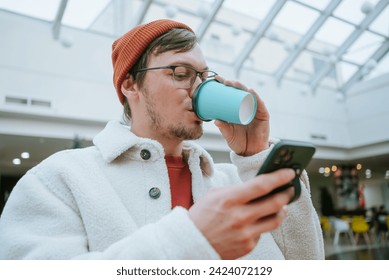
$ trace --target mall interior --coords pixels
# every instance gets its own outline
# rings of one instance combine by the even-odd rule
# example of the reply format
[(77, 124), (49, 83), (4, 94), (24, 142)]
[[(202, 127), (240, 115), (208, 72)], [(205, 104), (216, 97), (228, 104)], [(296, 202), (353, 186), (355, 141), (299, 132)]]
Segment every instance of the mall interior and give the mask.
[[(205, 0), (0, 0), (0, 213), (16, 182), (30, 169), (52, 154), (62, 150), (83, 148), (93, 145), (92, 139), (111, 120), (122, 120), (123, 110), (112, 83), (111, 47), (114, 40), (136, 25), (163, 18), (184, 22), (194, 30), (210, 69), (230, 80), (238, 80), (256, 91), (264, 101), (270, 114), (271, 137), (310, 142), (317, 149), (307, 168), (309, 176), (313, 204), (320, 218), (325, 244), (326, 260), (360, 259), (365, 260), (382, 259), (389, 260), (389, 230), (379, 231), (376, 212), (382, 206), (387, 216), (379, 220), (389, 224), (389, 0), (263, 0), (259, 1)], [(229, 148), (214, 123), (210, 121), (203, 124), (204, 134), (198, 141), (213, 157), (215, 162), (230, 162)]]

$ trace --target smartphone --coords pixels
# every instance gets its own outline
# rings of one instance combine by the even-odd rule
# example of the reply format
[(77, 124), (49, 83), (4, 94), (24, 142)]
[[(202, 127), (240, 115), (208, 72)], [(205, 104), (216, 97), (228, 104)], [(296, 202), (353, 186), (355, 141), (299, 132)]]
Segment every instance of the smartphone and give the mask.
[(294, 201), (300, 197), (301, 191), (301, 187), (299, 178), (302, 172), (306, 167), (310, 161), (314, 154), (316, 149), (312, 143), (299, 141), (289, 140), (282, 140), (275, 145), (259, 170), (257, 174), (258, 175), (272, 172), (281, 168), (291, 168), (295, 170), (296, 175), (294, 179), (289, 183), (278, 188), (274, 190), (265, 196), (267, 196), (282, 191), (290, 187), (295, 187), (295, 194), (293, 198), (290, 202)]

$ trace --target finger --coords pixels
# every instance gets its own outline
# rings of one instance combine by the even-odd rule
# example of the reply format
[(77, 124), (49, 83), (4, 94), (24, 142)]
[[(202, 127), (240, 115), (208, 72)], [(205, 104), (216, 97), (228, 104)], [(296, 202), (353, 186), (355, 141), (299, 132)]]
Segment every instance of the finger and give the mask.
[(245, 91), (249, 91), (249, 90), (246, 86), (241, 83), (237, 81), (225, 80), (224, 83), (225, 85), (230, 86), (241, 89)]
[(214, 124), (220, 129), (220, 128), (229, 127), (229, 124), (226, 122), (219, 120), (215, 120)]
[(224, 84), (225, 82), (225, 78), (221, 77), (223, 76), (217, 75), (215, 76), (215, 80), (217, 80), (219, 82)]
[(272, 215), (267, 216), (257, 220), (254, 225), (253, 228), (259, 233), (271, 232), (272, 231), (278, 228), (286, 217), (288, 212), (286, 207), (284, 207), (278, 212)]
[(231, 192), (232, 199), (239, 203), (247, 203), (255, 199), (263, 196), (269, 193), (278, 187), (286, 184), (290, 182), (294, 178), (295, 174), (294, 169), (288, 169), (284, 168), (270, 173), (260, 175), (248, 181), (241, 187), (230, 188)]
[(252, 93), (255, 94), (257, 101), (257, 109), (255, 117), (256, 120), (267, 121), (269, 121), (270, 117), (268, 111), (264, 102), (260, 97), (260, 96), (253, 91)]
[(247, 220), (248, 222), (266, 218), (271, 217), (279, 212), (287, 206), (290, 201), (292, 197), (288, 191), (284, 191), (270, 196), (265, 197), (267, 198), (250, 203), (250, 208), (247, 214)]
[[(216, 125), (221, 133), (224, 137), (231, 135), (232, 131), (232, 125), (226, 122), (219, 120), (215, 120), (214, 124)], [(227, 141), (229, 140), (227, 139), (226, 139)]]
[(255, 223), (259, 220), (264, 220), (273, 218), (273, 216), (278, 214), (281, 211), (285, 211), (286, 207), (290, 200), (290, 195), (286, 191), (267, 198), (261, 201), (258, 201), (254, 203), (249, 203), (242, 205), (238, 208), (239, 210), (233, 212), (230, 216), (230, 218), (235, 220), (236, 224), (241, 225), (246, 224), (251, 224)]
[[(229, 146), (236, 154), (240, 155), (246, 148), (246, 143), (247, 145), (246, 139), (242, 141), (240, 137), (244, 132), (238, 132), (238, 127), (243, 125), (238, 124), (234, 124), (226, 122), (220, 120), (216, 120), (214, 123), (217, 127)], [(243, 145), (239, 142), (240, 140), (243, 144)]]
[(287, 215), (287, 208), (285, 207), (278, 212), (267, 216), (249, 223), (249, 224), (246, 230), (247, 235), (248, 235), (254, 240), (259, 241), (261, 234), (268, 232), (270, 232), (274, 230), (280, 226)]
[(295, 191), (294, 185), (292, 183), (288, 183), (284, 185), (276, 188), (269, 193), (264, 196), (258, 198), (252, 201), (253, 202), (254, 202), (266, 199), (268, 197), (281, 192), (285, 192), (291, 199), (294, 195)]

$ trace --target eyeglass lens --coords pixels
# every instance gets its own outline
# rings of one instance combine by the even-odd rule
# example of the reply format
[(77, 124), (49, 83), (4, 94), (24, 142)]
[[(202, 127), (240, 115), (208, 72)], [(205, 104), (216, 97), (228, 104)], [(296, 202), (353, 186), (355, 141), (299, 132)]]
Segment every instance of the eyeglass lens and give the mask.
[(202, 81), (203, 81), (213, 76), (211, 72), (206, 71), (202, 72), (198, 72), (195, 70), (187, 67), (181, 66), (179, 66), (174, 69), (174, 81), (177, 87), (184, 88), (191, 88), (193, 85), (195, 81), (198, 74), (201, 74), (200, 77)]

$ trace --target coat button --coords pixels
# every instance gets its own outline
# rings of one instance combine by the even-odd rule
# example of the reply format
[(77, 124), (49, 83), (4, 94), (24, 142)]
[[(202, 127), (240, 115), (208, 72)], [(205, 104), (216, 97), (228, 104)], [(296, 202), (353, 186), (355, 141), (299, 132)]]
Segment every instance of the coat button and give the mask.
[(147, 160), (150, 159), (151, 155), (150, 151), (146, 149), (142, 149), (140, 152), (140, 155), (143, 160)]
[(156, 187), (154, 187), (150, 189), (149, 192), (149, 196), (154, 199), (156, 199), (160, 197), (161, 193), (160, 189)]

